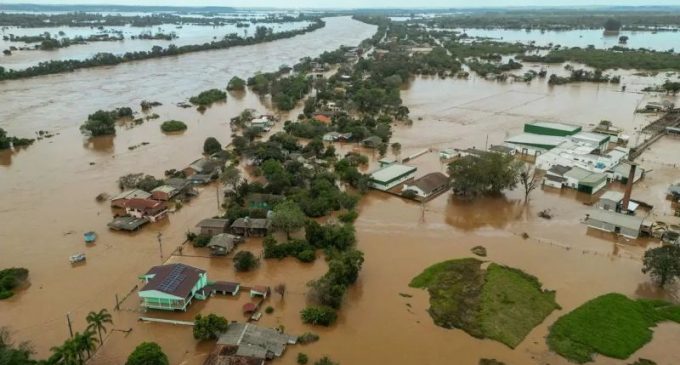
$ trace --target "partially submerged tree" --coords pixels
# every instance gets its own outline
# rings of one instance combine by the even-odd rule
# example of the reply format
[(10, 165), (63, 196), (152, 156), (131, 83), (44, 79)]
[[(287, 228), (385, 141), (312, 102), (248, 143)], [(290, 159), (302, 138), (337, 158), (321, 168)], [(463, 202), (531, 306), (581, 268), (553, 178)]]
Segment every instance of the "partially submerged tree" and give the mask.
[(244, 91), (246, 86), (246, 81), (236, 76), (234, 76), (229, 82), (227, 86), (227, 90), (230, 91)]
[(506, 189), (512, 189), (516, 187), (519, 177), (521, 166), (521, 162), (517, 161), (510, 155), (489, 152), (478, 155), (469, 155), (458, 159), (450, 163), (448, 169), (449, 174), (452, 178), (452, 188), (455, 193), (468, 196), (474, 196), (488, 194), (496, 194)]
[(194, 338), (198, 340), (213, 340), (218, 338), (220, 334), (226, 331), (228, 327), (228, 321), (223, 317), (211, 313), (206, 316), (199, 314), (195, 317), (193, 332)]
[(536, 173), (536, 169), (529, 164), (525, 164), (521, 171), (519, 175), (519, 180), (521, 184), (524, 189), (525, 203), (528, 202), (528, 198), (532, 191), (536, 189), (539, 185), (539, 181)]
[(212, 155), (222, 150), (222, 146), (221, 144), (216, 138), (212, 137), (208, 137), (204, 142), (203, 149), (204, 153), (208, 155)]
[(126, 365), (168, 365), (169, 361), (166, 354), (163, 352), (161, 347), (156, 342), (143, 342), (135, 348), (135, 349), (129, 356), (125, 364)]
[(646, 251), (643, 260), (643, 264), (642, 273), (649, 273), (652, 279), (661, 287), (672, 282), (678, 277), (680, 277), (680, 246), (672, 245), (668, 245), (651, 249)]
[(106, 324), (113, 324), (112, 317), (108, 310), (104, 308), (97, 312), (92, 311), (87, 315), (86, 320), (88, 324), (88, 330), (95, 331), (99, 334), (99, 343), (103, 345), (103, 339), (102, 332), (106, 333), (107, 331)]
[(233, 260), (236, 271), (242, 272), (249, 271), (257, 266), (259, 260), (249, 251), (239, 251), (234, 255)]

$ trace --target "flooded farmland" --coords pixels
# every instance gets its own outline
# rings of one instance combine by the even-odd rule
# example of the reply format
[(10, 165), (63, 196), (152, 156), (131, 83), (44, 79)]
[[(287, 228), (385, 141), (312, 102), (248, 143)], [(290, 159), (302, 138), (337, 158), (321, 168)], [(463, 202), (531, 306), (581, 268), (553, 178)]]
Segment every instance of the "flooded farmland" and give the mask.
[[(265, 113), (268, 104), (251, 92), (229, 95), (227, 102), (211, 107), (203, 114), (173, 105), (205, 89), (224, 86), (232, 75), (245, 77), (333, 49), (342, 44), (353, 45), (372, 35), (376, 28), (345, 18), (330, 18), (323, 29), (301, 36), (271, 43), (79, 71), (74, 73), (0, 83), (0, 126), (15, 135), (30, 135), (40, 129), (60, 133), (52, 139), (40, 141), (26, 150), (0, 155), (0, 223), (0, 267), (21, 266), (31, 269), (31, 287), (0, 303), (0, 324), (11, 326), (19, 340), (31, 340), (39, 356), (47, 356), (50, 347), (68, 337), (65, 315), (69, 312), (75, 329), (83, 329), (86, 312), (104, 307), (112, 310), (116, 297), (132, 293), (114, 314), (114, 329), (132, 332), (112, 331), (92, 364), (120, 364), (140, 341), (157, 341), (175, 364), (201, 364), (212, 346), (195, 342), (188, 327), (138, 322), (136, 277), (162, 261), (181, 262), (206, 269), (211, 280), (237, 280), (245, 285), (286, 283), (286, 297), (273, 296), (268, 303), (276, 310), (259, 321), (268, 326), (284, 325), (287, 332), (299, 334), (312, 328), (301, 323), (298, 312), (305, 307), (306, 283), (327, 271), (323, 259), (307, 265), (293, 259), (265, 260), (255, 272), (234, 274), (231, 259), (207, 259), (201, 251), (186, 247), (182, 256), (170, 255), (199, 220), (217, 213), (214, 186), (203, 187), (200, 196), (161, 223), (132, 235), (110, 233), (104, 228), (111, 215), (108, 204), (95, 202), (96, 194), (116, 191), (115, 180), (126, 173), (142, 171), (157, 175), (170, 168), (182, 167), (200, 156), (203, 139), (214, 135), (224, 144), (230, 141), (229, 119), (248, 107)], [(480, 357), (496, 358), (510, 364), (569, 364), (566, 360), (548, 351), (544, 337), (551, 322), (597, 295), (610, 292), (678, 300), (671, 292), (657, 291), (641, 271), (640, 258), (648, 242), (632, 242), (589, 230), (580, 222), (591, 197), (575, 193), (538, 189), (525, 206), (521, 191), (473, 202), (454, 200), (448, 193), (422, 205), (377, 192), (368, 193), (360, 203), (357, 227), (358, 246), (365, 254), (365, 262), (357, 283), (350, 289), (337, 324), (327, 329), (313, 328), (322, 338), (311, 346), (291, 346), (278, 364), (294, 364), (298, 350), (315, 357), (327, 355), (343, 364), (440, 364), (445, 363), (476, 364)], [(551, 87), (541, 83), (497, 83), (473, 77), (469, 80), (413, 79), (402, 92), (402, 98), (411, 111), (413, 126), (396, 126), (392, 140), (402, 144), (402, 157), (428, 149), (433, 150), (412, 161), (420, 174), (447, 168), (440, 163), (435, 149), (450, 147), (464, 148), (498, 144), (529, 120), (542, 119), (591, 126), (606, 118), (632, 135), (654, 117), (632, 113), (646, 96), (607, 85), (585, 84)], [(545, 287), (555, 291), (562, 310), (554, 312), (515, 349), (435, 326), (427, 313), (428, 292), (409, 288), (408, 282), (430, 264), (451, 258), (467, 257), (476, 244), (486, 247), (491, 261), (515, 267), (540, 278)], [(93, 110), (136, 105), (143, 99), (162, 101), (164, 105), (153, 109), (161, 118), (185, 120), (190, 128), (181, 135), (160, 134), (157, 120), (128, 129), (120, 129), (116, 138), (83, 139), (77, 127)], [(654, 205), (665, 219), (670, 213), (663, 194), (669, 181), (680, 178), (671, 156), (680, 156), (680, 139), (664, 139), (642, 156), (643, 166), (654, 170), (635, 189), (635, 195)], [(664, 324), (655, 329), (655, 339), (632, 357), (651, 357), (660, 365), (680, 364), (680, 352), (675, 346), (680, 326)], [(241, 306), (248, 298), (217, 297), (195, 303), (187, 313), (152, 313), (158, 317), (190, 321), (196, 313), (218, 313), (232, 320), (242, 320)], [(72, 269), (65, 259), (73, 253), (84, 250), (81, 233), (93, 229), (101, 233), (96, 245), (87, 249), (88, 263)], [(251, 238), (242, 248), (260, 253), (262, 241)], [(551, 209), (556, 215), (550, 222), (537, 217), (538, 210)], [(629, 362), (598, 357), (596, 364), (625, 364)], [(295, 117), (300, 109), (281, 115), (282, 120)], [(338, 147), (345, 152), (359, 147), (349, 144)], [(144, 142), (149, 144), (131, 151), (127, 148)], [(156, 239), (162, 233), (162, 253)]]

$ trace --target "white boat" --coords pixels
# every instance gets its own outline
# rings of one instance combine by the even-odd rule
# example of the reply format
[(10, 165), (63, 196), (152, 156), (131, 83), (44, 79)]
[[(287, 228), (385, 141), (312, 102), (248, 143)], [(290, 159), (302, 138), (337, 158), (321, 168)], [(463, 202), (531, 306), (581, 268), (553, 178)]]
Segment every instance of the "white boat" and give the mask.
[(79, 253), (69, 257), (69, 260), (71, 264), (79, 263), (80, 262), (84, 262), (86, 259), (86, 255), (83, 253)]

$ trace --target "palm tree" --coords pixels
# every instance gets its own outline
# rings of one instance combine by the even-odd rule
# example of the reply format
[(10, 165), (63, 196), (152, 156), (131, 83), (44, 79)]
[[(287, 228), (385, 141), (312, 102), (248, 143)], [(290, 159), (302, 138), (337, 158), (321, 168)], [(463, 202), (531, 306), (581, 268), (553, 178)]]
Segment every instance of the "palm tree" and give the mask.
[(80, 353), (86, 351), (88, 360), (91, 356), (91, 353), (96, 347), (98, 340), (94, 336), (94, 332), (88, 329), (83, 333), (76, 333), (73, 339), (77, 345)]
[(65, 365), (79, 365), (83, 362), (80, 358), (80, 352), (76, 343), (73, 339), (67, 339), (62, 346), (53, 347), (50, 349), (54, 354), (49, 358), (54, 364)]
[(99, 341), (100, 345), (103, 344), (102, 330), (105, 334), (107, 330), (105, 324), (113, 324), (112, 317), (110, 313), (106, 309), (102, 309), (98, 312), (91, 311), (87, 316), (86, 320), (88, 324), (88, 330), (97, 331), (99, 335)]

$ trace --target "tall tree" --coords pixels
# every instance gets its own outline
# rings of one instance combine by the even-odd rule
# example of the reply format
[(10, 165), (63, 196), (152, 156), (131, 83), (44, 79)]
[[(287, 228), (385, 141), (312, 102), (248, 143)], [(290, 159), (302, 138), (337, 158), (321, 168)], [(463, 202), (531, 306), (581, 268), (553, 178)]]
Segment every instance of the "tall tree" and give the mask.
[(460, 194), (472, 196), (487, 194), (497, 194), (506, 189), (511, 189), (515, 188), (518, 182), (519, 174), (521, 167), (521, 162), (514, 160), (513, 156), (497, 153), (486, 152), (479, 155), (469, 155), (458, 159), (449, 164), (448, 170), (449, 174), (452, 178), (452, 187), (455, 192)]
[(102, 309), (98, 312), (91, 311), (87, 316), (86, 320), (88, 324), (88, 330), (95, 331), (99, 334), (99, 341), (100, 345), (103, 344), (102, 332), (106, 333), (107, 331), (106, 324), (113, 324), (112, 316), (107, 309)]
[(241, 174), (239, 169), (235, 165), (231, 165), (226, 167), (222, 173), (219, 180), (233, 191), (235, 191), (241, 180)]
[(90, 330), (86, 330), (86, 331), (82, 333), (78, 333), (78, 332), (74, 335), (73, 340), (76, 344), (80, 353), (85, 352), (88, 360), (91, 356), (91, 352), (96, 349), (96, 345), (98, 341), (94, 335), (94, 332)]
[(223, 317), (211, 313), (211, 314), (204, 316), (198, 314), (195, 318), (193, 330), (193, 335), (196, 340), (213, 340), (218, 338), (220, 334), (228, 329), (229, 322)]
[(672, 245), (668, 245), (651, 249), (646, 251), (643, 260), (643, 264), (642, 273), (649, 273), (653, 280), (661, 287), (662, 287), (670, 283), (680, 276), (680, 246)]
[(208, 155), (211, 155), (216, 153), (222, 150), (222, 148), (221, 144), (216, 138), (212, 137), (208, 137), (204, 142), (203, 149), (204, 153)]
[(287, 238), (290, 239), (290, 233), (298, 230), (304, 226), (305, 222), (305, 215), (298, 205), (298, 204), (291, 200), (287, 200), (280, 203), (274, 208), (272, 220), (272, 226), (286, 232)]

